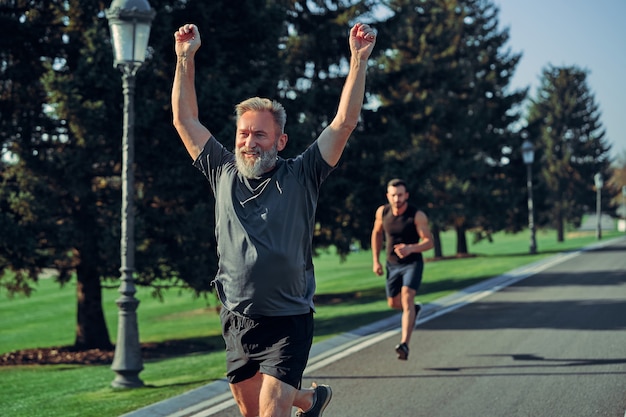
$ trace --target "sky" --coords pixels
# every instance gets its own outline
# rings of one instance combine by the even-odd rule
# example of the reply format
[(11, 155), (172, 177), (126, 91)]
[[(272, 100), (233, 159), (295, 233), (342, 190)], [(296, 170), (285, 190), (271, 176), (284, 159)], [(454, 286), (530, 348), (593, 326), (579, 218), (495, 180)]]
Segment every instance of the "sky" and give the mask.
[(500, 9), (499, 18), (500, 29), (509, 28), (509, 40), (506, 46), (511, 48), (511, 52), (523, 54), (512, 81), (512, 88), (530, 87), (529, 96), (535, 98), (542, 70), (549, 65), (560, 66), (575, 66), (588, 72), (587, 83), (601, 114), (600, 122), (606, 131), (606, 139), (611, 145), (611, 156), (615, 158), (622, 157), (626, 159), (626, 0), (493, 0)]

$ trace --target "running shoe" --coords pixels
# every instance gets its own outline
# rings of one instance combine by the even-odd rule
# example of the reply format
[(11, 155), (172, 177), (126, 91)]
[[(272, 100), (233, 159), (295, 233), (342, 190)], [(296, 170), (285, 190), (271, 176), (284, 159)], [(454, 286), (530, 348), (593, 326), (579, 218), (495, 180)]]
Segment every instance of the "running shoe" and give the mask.
[(325, 409), (329, 403), (332, 397), (332, 391), (330, 386), (324, 384), (320, 385), (313, 384), (315, 389), (314, 400), (313, 406), (307, 411), (298, 410), (295, 415), (297, 417), (321, 417)]
[(396, 344), (395, 350), (398, 356), (399, 361), (400, 360), (406, 360), (408, 359), (409, 349), (406, 343), (402, 343), (397, 345)]

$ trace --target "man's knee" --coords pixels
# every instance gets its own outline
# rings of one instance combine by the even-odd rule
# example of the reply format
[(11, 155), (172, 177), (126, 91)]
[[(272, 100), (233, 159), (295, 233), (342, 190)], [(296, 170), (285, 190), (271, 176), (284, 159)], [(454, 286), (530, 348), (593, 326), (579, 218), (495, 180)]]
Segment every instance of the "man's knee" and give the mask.
[(391, 297), (387, 299), (389, 307), (395, 309), (402, 309), (402, 304), (399, 296), (391, 298)]

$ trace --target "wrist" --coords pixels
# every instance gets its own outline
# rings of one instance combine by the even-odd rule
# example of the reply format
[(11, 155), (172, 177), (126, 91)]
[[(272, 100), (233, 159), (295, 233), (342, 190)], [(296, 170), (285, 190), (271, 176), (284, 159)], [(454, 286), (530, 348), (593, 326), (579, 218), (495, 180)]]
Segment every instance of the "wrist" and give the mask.
[(353, 56), (351, 62), (351, 66), (354, 71), (358, 71), (363, 70), (361, 71), (366, 71), (368, 66), (368, 59), (361, 59), (361, 58), (357, 56)]

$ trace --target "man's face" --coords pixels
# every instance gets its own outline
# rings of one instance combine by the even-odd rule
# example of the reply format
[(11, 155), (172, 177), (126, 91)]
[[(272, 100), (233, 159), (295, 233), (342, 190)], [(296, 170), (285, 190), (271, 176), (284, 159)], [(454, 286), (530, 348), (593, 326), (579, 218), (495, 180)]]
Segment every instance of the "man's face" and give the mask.
[(237, 128), (235, 146), (236, 165), (239, 170), (245, 177), (252, 178), (259, 177), (264, 173), (270, 171), (276, 164), (277, 153), (285, 148), (287, 140), (287, 135), (279, 133), (277, 127), (271, 114), (266, 111), (259, 112), (249, 111), (241, 115), (237, 123)]
[(399, 186), (395, 187), (390, 185), (387, 190), (387, 194), (386, 195), (388, 200), (390, 204), (393, 208), (398, 209), (402, 208), (407, 202), (409, 195), (404, 186)]

